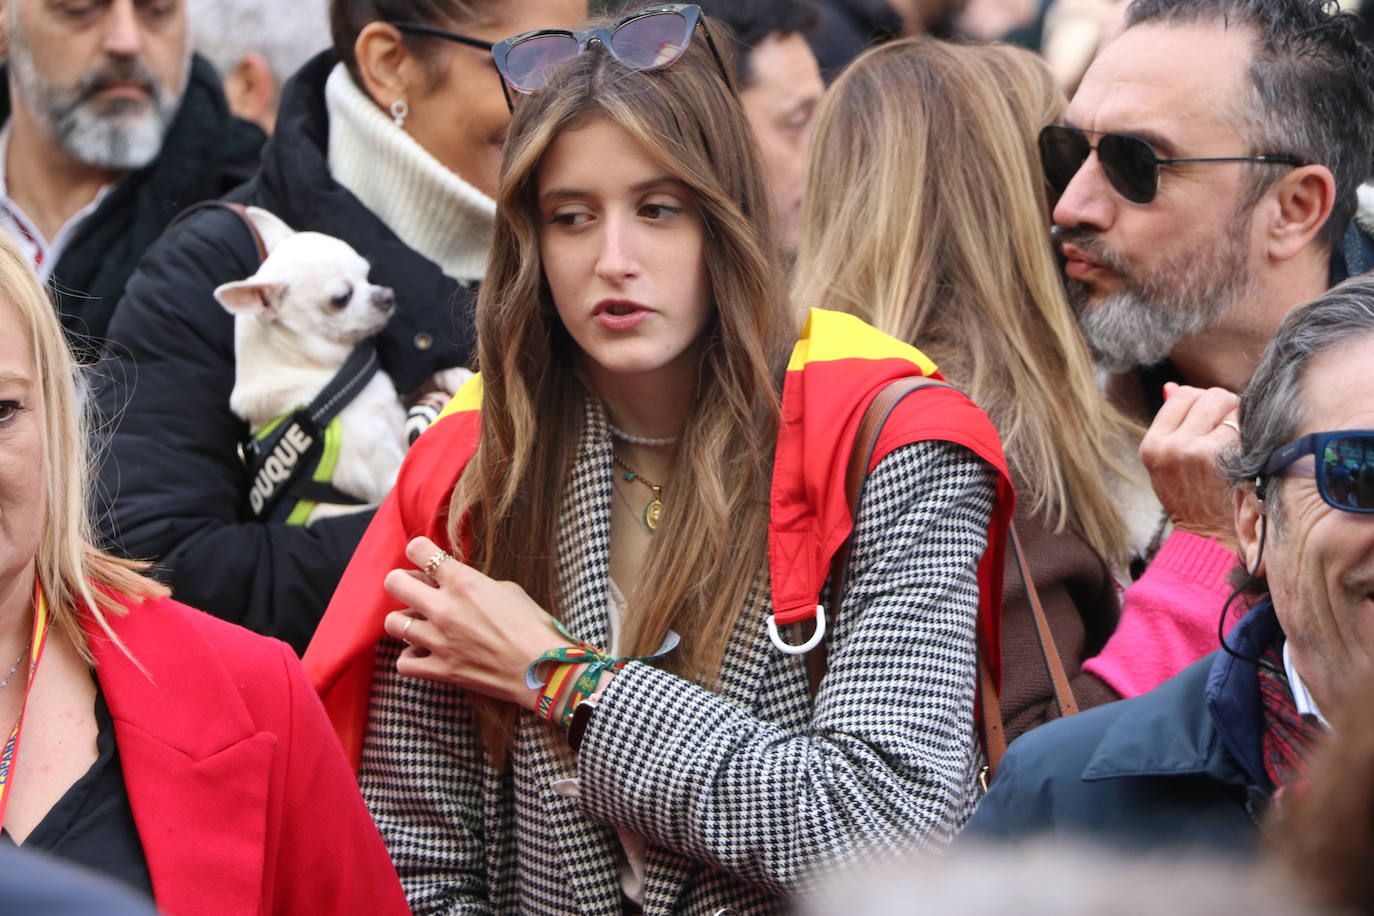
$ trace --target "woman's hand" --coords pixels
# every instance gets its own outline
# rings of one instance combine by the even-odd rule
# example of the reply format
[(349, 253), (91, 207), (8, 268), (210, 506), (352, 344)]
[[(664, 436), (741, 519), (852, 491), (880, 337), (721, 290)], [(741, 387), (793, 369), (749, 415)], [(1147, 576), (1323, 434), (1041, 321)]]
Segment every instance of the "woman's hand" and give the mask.
[[(433, 569), (433, 577), (417, 569), (395, 569), (387, 574), (384, 585), (390, 595), (407, 606), (403, 610), (389, 613), (384, 623), (386, 633), (409, 644), (396, 663), (401, 675), (448, 682), (467, 689), (533, 709), (539, 692), (525, 685), (526, 668), (544, 651), (573, 644), (558, 631), (552, 618), (515, 583), (495, 580), (451, 557)], [(407, 559), (421, 568), (442, 550), (428, 538), (419, 537), (407, 544)]]
[(1220, 451), (1238, 442), (1237, 415), (1238, 398), (1234, 393), (1220, 388), (1202, 389), (1168, 383), (1165, 387), (1166, 402), (1155, 417), (1140, 446), (1140, 457), (1150, 475), (1153, 488), (1176, 528), (1211, 537), (1235, 550), (1236, 544), (1233, 509), (1226, 482), (1218, 470), (1216, 461)]

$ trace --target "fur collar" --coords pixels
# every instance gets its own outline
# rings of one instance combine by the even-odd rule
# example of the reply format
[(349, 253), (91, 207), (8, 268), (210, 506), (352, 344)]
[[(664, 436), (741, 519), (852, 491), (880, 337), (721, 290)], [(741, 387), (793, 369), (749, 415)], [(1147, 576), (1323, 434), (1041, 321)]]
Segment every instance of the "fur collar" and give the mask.
[(1359, 228), (1370, 236), (1374, 236), (1374, 184), (1364, 184), (1357, 189), (1358, 201), (1357, 211), (1354, 219)]

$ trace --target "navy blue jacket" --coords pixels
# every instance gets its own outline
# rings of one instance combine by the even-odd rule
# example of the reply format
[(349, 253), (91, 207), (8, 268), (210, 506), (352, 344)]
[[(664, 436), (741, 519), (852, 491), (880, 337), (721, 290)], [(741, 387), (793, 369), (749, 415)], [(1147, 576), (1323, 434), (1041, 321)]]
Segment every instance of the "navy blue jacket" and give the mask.
[[(966, 827), (964, 836), (985, 840), (1018, 839), (1046, 832), (1076, 834), (1132, 847), (1205, 846), (1236, 852), (1252, 851), (1257, 840), (1256, 823), (1273, 789), (1263, 767), (1261, 745), (1262, 717), (1256, 666), (1219, 651), (1201, 660), (1147, 694), (1053, 721), (1022, 736), (1011, 746), (984, 801)], [(1250, 612), (1231, 635), (1230, 644), (1241, 654), (1254, 658), (1278, 635), (1278, 622), (1267, 599)]]

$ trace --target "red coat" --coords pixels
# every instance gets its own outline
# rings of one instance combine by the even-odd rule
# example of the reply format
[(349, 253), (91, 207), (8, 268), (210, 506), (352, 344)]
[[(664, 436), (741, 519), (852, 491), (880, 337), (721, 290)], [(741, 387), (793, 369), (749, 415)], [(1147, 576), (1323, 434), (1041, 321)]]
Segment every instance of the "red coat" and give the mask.
[(88, 619), (86, 625), (97, 676), (110, 710), (132, 812), (145, 853), (157, 906), (171, 916), (198, 914), (406, 914), (410, 912), (385, 847), (359, 793), (355, 778), (317, 697), (290, 648), (167, 599), (153, 599), (109, 619), (112, 628), (145, 670), (145, 674)]

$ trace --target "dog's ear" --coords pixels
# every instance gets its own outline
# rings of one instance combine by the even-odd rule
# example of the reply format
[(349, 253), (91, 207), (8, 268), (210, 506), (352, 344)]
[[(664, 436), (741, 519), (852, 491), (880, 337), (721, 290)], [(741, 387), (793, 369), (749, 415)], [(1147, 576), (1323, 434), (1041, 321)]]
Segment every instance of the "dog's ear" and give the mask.
[(246, 208), (246, 216), (257, 230), (269, 255), (280, 242), (294, 233), (292, 229), (278, 217), (269, 211), (258, 207), (250, 206)]
[(260, 281), (251, 278), (246, 280), (230, 282), (221, 285), (214, 290), (214, 295), (218, 302), (231, 314), (264, 314), (269, 317), (275, 313), (275, 307), (286, 287), (285, 283)]

